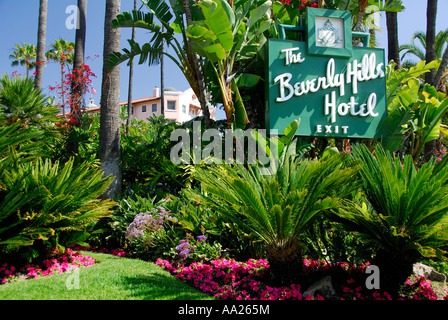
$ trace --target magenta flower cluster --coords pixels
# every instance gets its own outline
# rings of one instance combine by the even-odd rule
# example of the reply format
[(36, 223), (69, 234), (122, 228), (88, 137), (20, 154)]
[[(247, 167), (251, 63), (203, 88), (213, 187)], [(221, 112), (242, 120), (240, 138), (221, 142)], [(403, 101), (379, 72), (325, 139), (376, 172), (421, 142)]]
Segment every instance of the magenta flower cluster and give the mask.
[[(412, 290), (414, 291), (413, 300), (437, 300), (438, 298), (437, 294), (434, 291), (432, 286), (433, 282), (425, 277), (424, 276), (420, 276), (420, 277), (412, 281), (409, 278), (406, 282), (406, 286), (408, 290)], [(442, 299), (447, 300), (448, 300), (448, 294)]]
[(319, 296), (314, 297), (310, 295), (304, 299), (300, 291), (301, 287), (297, 284), (292, 284), (287, 287), (273, 287), (263, 283), (260, 278), (269, 267), (268, 261), (261, 259), (257, 260), (251, 259), (246, 262), (238, 262), (233, 259), (222, 259), (212, 260), (209, 264), (197, 262), (187, 266), (173, 267), (168, 260), (157, 259), (156, 264), (160, 266), (176, 276), (176, 278), (191, 284), (198, 289), (213, 296), (221, 299), (244, 300), (279, 300), (292, 299), (303, 300), (324, 299)]
[[(156, 264), (174, 275), (179, 279), (208, 294), (220, 299), (243, 300), (323, 300), (324, 298), (318, 295), (314, 296), (308, 295), (304, 297), (299, 284), (292, 284), (286, 287), (273, 287), (263, 283), (262, 277), (269, 267), (268, 261), (262, 259), (258, 260), (251, 259), (246, 262), (238, 262), (233, 259), (221, 259), (213, 260), (209, 263), (194, 262), (188, 266), (183, 265), (179, 267), (174, 266), (167, 260), (157, 259)], [(347, 272), (347, 282), (339, 288), (335, 288), (338, 292), (339, 299), (344, 300), (393, 300), (387, 292), (366, 289), (364, 284), (357, 283), (350, 275), (350, 271), (361, 272), (367, 267), (368, 263), (355, 266), (347, 263), (336, 263), (336, 266)], [(413, 296), (409, 299), (424, 299), (437, 300), (437, 296), (433, 290), (429, 280), (422, 278), (412, 284), (418, 288), (412, 291)], [(311, 273), (329, 269), (333, 264), (323, 261), (316, 261), (304, 259), (304, 272)]]
[(94, 257), (86, 256), (78, 252), (75, 252), (71, 249), (67, 249), (63, 254), (57, 256), (57, 258), (48, 259), (43, 261), (41, 266), (33, 264), (28, 264), (19, 269), (14, 266), (7, 263), (3, 263), (0, 268), (0, 278), (2, 284), (15, 281), (22, 279), (44, 277), (46, 276), (65, 272), (80, 268), (82, 266), (89, 266), (95, 263)]

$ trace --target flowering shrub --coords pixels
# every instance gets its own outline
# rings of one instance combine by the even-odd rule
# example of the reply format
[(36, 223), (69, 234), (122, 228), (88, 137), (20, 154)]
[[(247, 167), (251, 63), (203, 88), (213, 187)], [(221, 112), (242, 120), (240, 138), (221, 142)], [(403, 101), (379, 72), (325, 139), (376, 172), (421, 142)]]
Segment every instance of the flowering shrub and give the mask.
[(149, 211), (140, 213), (135, 216), (133, 222), (128, 227), (126, 231), (125, 236), (128, 241), (128, 247), (127, 251), (131, 253), (131, 255), (145, 260), (149, 260), (153, 257), (160, 257), (169, 251), (174, 242), (169, 236), (169, 233), (174, 233), (172, 223), (177, 222), (177, 218), (170, 216), (171, 212), (160, 206), (156, 208), (153, 208)]
[(95, 259), (92, 257), (84, 255), (78, 252), (75, 252), (71, 249), (67, 249), (64, 253), (55, 258), (44, 260), (41, 266), (33, 264), (28, 264), (18, 270), (15, 266), (4, 263), (0, 265), (0, 275), (1, 283), (3, 284), (29, 278), (37, 278), (73, 270), (81, 267), (82, 266), (89, 266), (95, 264)]
[(221, 246), (219, 243), (215, 242), (211, 244), (207, 242), (207, 237), (203, 235), (199, 236), (195, 239), (191, 234), (187, 233), (186, 238), (179, 241), (179, 245), (176, 247), (171, 249), (170, 254), (174, 259), (175, 263), (179, 263), (183, 264), (195, 262), (203, 262), (212, 260), (217, 259), (221, 257)]
[[(221, 299), (244, 300), (283, 300), (287, 299), (302, 300), (324, 300), (322, 296), (318, 295), (314, 296), (308, 295), (304, 297), (299, 284), (292, 284), (286, 287), (272, 287), (263, 282), (263, 276), (269, 267), (268, 261), (262, 259), (258, 260), (251, 259), (246, 262), (238, 262), (233, 259), (220, 259), (214, 260), (209, 263), (195, 262), (188, 266), (183, 265), (179, 267), (174, 266), (167, 260), (157, 259), (156, 264), (174, 275), (179, 279), (210, 295)], [(344, 263), (337, 263), (333, 264), (323, 261), (316, 261), (304, 259), (304, 271), (308, 274), (328, 270), (345, 272), (345, 281), (338, 284), (335, 289), (340, 300), (392, 300), (391, 296), (386, 292), (381, 292), (377, 290), (369, 290), (365, 288), (365, 283), (355, 279), (357, 275), (364, 275), (364, 282), (365, 278), (364, 270), (369, 264), (351, 265)], [(427, 299), (436, 300), (437, 296), (432, 289), (428, 280), (420, 279), (416, 281), (417, 289), (411, 299)]]

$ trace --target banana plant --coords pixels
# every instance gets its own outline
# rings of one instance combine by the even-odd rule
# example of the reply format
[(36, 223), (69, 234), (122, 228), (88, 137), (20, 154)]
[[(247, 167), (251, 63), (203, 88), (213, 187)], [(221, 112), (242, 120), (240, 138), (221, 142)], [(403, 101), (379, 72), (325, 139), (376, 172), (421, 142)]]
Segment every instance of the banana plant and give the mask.
[(418, 161), (420, 155), (423, 149), (424, 144), (439, 137), (440, 131), (441, 119), (448, 109), (448, 98), (442, 92), (437, 92), (435, 88), (429, 85), (421, 86), (417, 77), (433, 68), (436, 63), (425, 64), (424, 60), (408, 70), (402, 69), (396, 71), (392, 71), (393, 66), (388, 67), (387, 94), (388, 110), (389, 116), (383, 121), (383, 127), (388, 136), (382, 140), (383, 147), (390, 151), (394, 151), (403, 146), (407, 139), (410, 149), (410, 153), (414, 161)]
[(194, 21), (187, 29), (188, 38), (193, 42), (193, 49), (201, 56), (207, 59), (211, 64), (219, 84), (228, 126), (230, 128), (244, 128), (249, 121), (239, 92), (237, 83), (235, 78), (240, 70), (235, 70), (235, 63), (253, 58), (259, 51), (266, 39), (263, 33), (270, 28), (272, 21), (269, 16), (272, 1), (265, 1), (258, 5), (254, 0), (242, 0), (237, 2), (232, 6), (225, 0), (201, 0), (194, 7), (199, 8), (203, 15), (203, 19)]

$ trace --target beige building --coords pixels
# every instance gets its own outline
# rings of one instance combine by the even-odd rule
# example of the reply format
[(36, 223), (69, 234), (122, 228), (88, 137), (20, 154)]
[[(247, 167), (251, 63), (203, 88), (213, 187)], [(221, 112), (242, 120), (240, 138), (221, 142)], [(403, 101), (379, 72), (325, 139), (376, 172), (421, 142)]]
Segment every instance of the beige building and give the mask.
[[(202, 115), (202, 112), (199, 101), (191, 88), (190, 88), (185, 91), (178, 91), (172, 88), (167, 87), (164, 91), (164, 114), (165, 118), (181, 123)], [(146, 120), (154, 115), (159, 116), (161, 115), (161, 97), (159, 88), (155, 87), (153, 90), (153, 96), (139, 99), (132, 100), (131, 117), (140, 120)], [(86, 106), (86, 112), (90, 114), (100, 112), (100, 107), (95, 104), (92, 98)], [(212, 106), (209, 107), (211, 119), (216, 119), (216, 108)], [(127, 101), (119, 103), (121, 107), (127, 105)]]
[[(200, 104), (192, 89), (190, 88), (185, 91), (177, 91), (171, 88), (166, 88), (164, 91), (164, 116), (168, 119), (170, 119), (180, 123), (191, 120), (191, 119), (202, 115), (202, 111), (200, 107)], [(136, 118), (139, 120), (145, 120), (153, 115), (160, 116), (161, 114), (161, 97), (159, 88), (155, 87), (153, 91), (153, 96), (145, 98), (133, 100), (132, 102), (131, 117)], [(212, 107), (210, 109), (211, 118), (215, 119), (216, 109)], [(127, 105), (127, 102), (121, 102), (120, 105)]]

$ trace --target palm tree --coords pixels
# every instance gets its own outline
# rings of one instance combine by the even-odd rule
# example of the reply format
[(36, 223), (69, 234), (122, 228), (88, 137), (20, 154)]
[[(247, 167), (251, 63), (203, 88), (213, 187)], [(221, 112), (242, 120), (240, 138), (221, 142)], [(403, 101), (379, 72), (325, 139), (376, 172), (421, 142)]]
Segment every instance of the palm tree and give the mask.
[(26, 76), (28, 79), (29, 75), (29, 70), (35, 67), (35, 62), (31, 61), (36, 59), (36, 47), (33, 45), (24, 43), (21, 47), (19, 44), (15, 44), (16, 49), (14, 50), (13, 54), (10, 55), (9, 58), (14, 60), (11, 65), (14, 66), (20, 65), (22, 66), (26, 66)]
[(54, 44), (51, 44), (51, 48), (46, 54), (47, 59), (52, 60), (60, 64), (61, 72), (61, 90), (62, 108), (63, 116), (65, 119), (65, 99), (64, 76), (64, 67), (68, 67), (68, 65), (73, 63), (74, 55), (73, 51), (75, 46), (74, 42), (69, 42), (63, 39), (57, 39)]
[[(407, 54), (412, 55), (418, 59), (419, 61), (426, 60), (426, 45), (427, 37), (425, 32), (420, 31), (414, 33), (411, 39), (411, 43), (409, 44), (402, 45), (399, 47), (400, 52), (404, 52), (401, 59), (405, 65), (409, 66), (415, 64), (412, 62), (404, 60)], [(448, 40), (448, 29), (437, 32), (435, 40), (435, 48), (436, 60), (442, 57), (444, 46)]]
[(36, 61), (37, 59), (35, 82), (35, 88), (42, 88), (43, 75), (43, 71), (45, 59), (46, 30), (47, 20), (47, 8), (48, 0), (40, 0), (39, 15), (38, 31), (37, 56)]
[[(120, 72), (119, 68), (115, 68), (111, 69), (108, 65), (106, 59), (104, 59), (102, 84), (99, 140), (99, 156), (104, 176), (113, 176), (114, 180), (103, 195), (103, 198), (118, 198), (121, 194), (122, 183), (121, 166), (120, 129), (121, 122), (119, 115), (120, 81)], [(107, 57), (112, 53), (120, 50), (120, 35), (121, 33), (119, 28), (112, 28), (112, 22), (120, 12), (121, 4), (121, 0), (106, 0), (106, 7), (104, 33), (104, 44), (103, 57)]]

